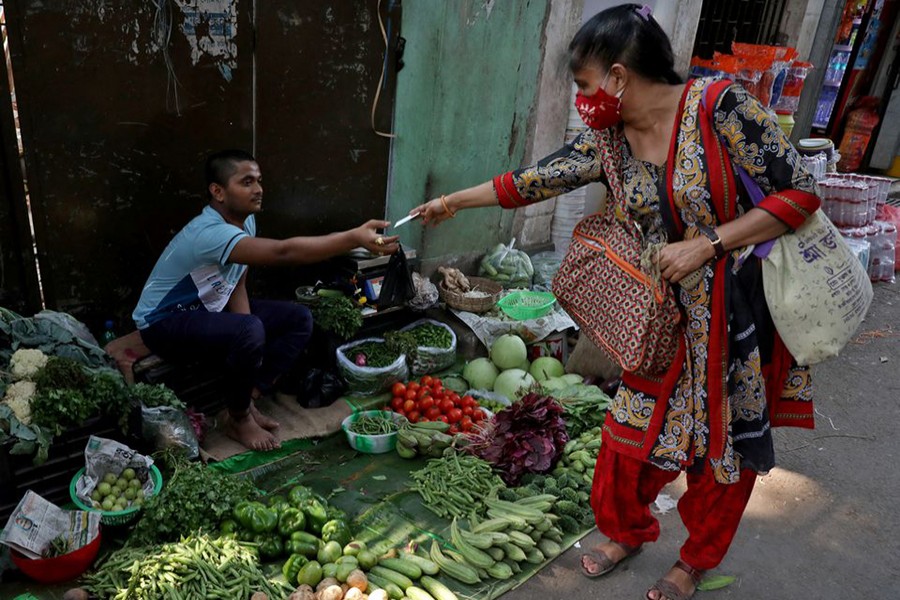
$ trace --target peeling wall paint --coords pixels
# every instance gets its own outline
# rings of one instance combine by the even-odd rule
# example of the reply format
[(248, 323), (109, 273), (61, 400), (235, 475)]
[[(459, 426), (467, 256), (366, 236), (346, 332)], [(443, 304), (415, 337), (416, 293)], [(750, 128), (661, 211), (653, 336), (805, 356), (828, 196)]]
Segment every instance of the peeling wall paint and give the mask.
[(237, 66), (237, 46), (235, 42), (238, 22), (235, 4), (229, 0), (174, 0), (182, 14), (181, 31), (190, 45), (192, 64), (197, 65), (203, 56), (211, 58), (227, 81), (232, 80), (231, 71)]

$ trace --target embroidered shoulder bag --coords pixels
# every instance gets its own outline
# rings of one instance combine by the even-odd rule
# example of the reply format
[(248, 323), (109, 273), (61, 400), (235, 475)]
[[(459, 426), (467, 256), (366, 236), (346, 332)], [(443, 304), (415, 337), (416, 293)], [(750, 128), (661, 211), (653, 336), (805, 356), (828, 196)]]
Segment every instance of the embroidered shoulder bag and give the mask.
[(608, 129), (597, 134), (600, 159), (609, 183), (610, 199), (605, 213), (589, 216), (580, 221), (574, 230), (572, 243), (553, 282), (552, 289), (559, 303), (592, 341), (626, 371), (652, 376), (665, 372), (671, 365), (677, 352), (682, 332), (682, 318), (671, 288), (660, 275), (652, 275), (642, 268), (643, 237), (637, 224), (630, 220), (623, 222), (616, 218), (616, 206), (625, 211), (625, 204), (619, 166), (620, 153), (615, 151), (611, 134)]

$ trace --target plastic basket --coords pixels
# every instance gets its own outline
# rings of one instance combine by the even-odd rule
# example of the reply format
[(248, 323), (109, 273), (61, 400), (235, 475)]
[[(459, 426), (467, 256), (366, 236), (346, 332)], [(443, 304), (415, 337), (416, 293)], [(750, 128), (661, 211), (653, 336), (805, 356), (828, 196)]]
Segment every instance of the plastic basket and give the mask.
[(10, 552), (13, 563), (26, 575), (38, 583), (53, 584), (72, 580), (78, 577), (88, 569), (96, 557), (100, 548), (101, 542), (100, 531), (87, 545), (64, 555), (45, 559), (31, 559), (14, 550)]
[[(86, 468), (81, 468), (72, 479), (69, 488), (70, 497), (74, 504), (80, 509), (86, 511), (99, 513), (101, 516), (101, 524), (109, 526), (119, 526), (127, 524), (135, 518), (141, 507), (137, 506), (132, 506), (122, 511), (106, 511), (95, 508), (86, 504), (77, 496), (76, 487), (77, 482), (84, 474)], [(158, 495), (162, 488), (163, 481), (161, 473), (155, 465), (150, 465), (150, 477), (154, 484), (152, 496)]]
[(501, 299), (497, 304), (505, 314), (517, 320), (525, 320), (538, 318), (543, 316), (550, 312), (556, 299), (552, 293), (548, 292), (517, 291), (510, 294)]

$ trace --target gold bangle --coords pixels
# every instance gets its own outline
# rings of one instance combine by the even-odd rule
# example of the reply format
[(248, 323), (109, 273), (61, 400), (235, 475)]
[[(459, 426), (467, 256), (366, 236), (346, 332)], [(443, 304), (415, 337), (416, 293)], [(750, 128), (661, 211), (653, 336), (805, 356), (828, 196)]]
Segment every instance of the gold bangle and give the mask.
[(446, 196), (442, 194), (440, 197), (443, 207), (448, 214), (450, 218), (454, 218), (457, 214), (455, 212), (451, 210), (446, 199)]

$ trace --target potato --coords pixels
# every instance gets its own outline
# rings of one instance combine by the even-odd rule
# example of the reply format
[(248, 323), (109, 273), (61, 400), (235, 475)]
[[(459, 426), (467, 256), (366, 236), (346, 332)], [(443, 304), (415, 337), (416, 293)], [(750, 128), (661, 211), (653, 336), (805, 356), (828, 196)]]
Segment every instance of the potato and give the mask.
[(386, 591), (382, 589), (378, 589), (373, 591), (372, 593), (368, 595), (368, 600), (390, 600)]
[(348, 575), (346, 583), (353, 588), (359, 589), (361, 592), (365, 592), (368, 586), (368, 581), (364, 572), (358, 569), (355, 569)]
[(63, 600), (89, 600), (89, 595), (87, 591), (81, 588), (72, 588), (65, 592), (63, 596)]
[(362, 591), (354, 587), (347, 590), (344, 596), (344, 600), (361, 600), (364, 595)]
[(323, 579), (316, 587), (315, 590), (318, 593), (331, 586), (335, 586), (339, 587), (341, 585), (336, 578), (330, 578), (332, 577)]
[(317, 600), (342, 600), (343, 596), (343, 590), (337, 585), (332, 585), (327, 587), (321, 591), (317, 593)]
[(256, 592), (255, 592), (251, 595), (250, 600), (268, 600), (268, 596), (263, 592), (258, 591)]
[(343, 594), (346, 594), (349, 589), (350, 586), (346, 583), (345, 583), (340, 584), (340, 586)]
[(303, 584), (296, 589), (289, 597), (288, 600), (316, 600), (314, 591), (312, 587), (306, 584)]

